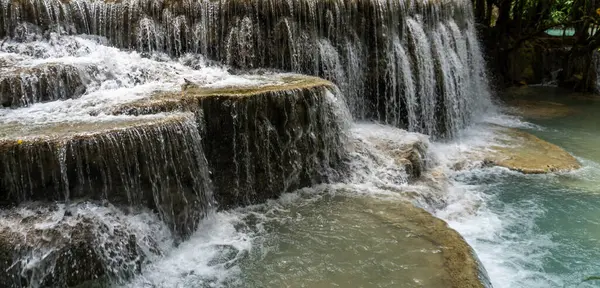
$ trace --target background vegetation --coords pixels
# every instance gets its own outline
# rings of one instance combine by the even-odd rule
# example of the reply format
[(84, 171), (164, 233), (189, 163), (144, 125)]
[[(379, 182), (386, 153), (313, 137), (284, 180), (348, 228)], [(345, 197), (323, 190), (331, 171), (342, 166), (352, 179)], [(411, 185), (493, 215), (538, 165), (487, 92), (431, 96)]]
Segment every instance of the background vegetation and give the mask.
[[(491, 67), (498, 76), (498, 84), (506, 86), (531, 81), (536, 82), (550, 75), (543, 69), (555, 69), (560, 72), (555, 77), (559, 85), (579, 90), (590, 90), (595, 88), (594, 51), (600, 48), (600, 33), (598, 28), (600, 24), (600, 0), (473, 0), (476, 18), (480, 31), (487, 48)], [(561, 37), (552, 37), (544, 32), (549, 29), (567, 29), (571, 33), (566, 33)], [(550, 63), (557, 60), (561, 63)]]

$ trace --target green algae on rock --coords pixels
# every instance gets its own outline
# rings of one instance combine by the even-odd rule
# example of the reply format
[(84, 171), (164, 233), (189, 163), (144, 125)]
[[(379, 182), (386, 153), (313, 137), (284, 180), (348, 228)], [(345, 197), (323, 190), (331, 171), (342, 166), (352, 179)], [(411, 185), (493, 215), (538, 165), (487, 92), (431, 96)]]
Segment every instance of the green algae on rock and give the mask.
[(195, 112), (202, 136), (204, 149), (212, 174), (216, 199), (222, 209), (247, 204), (254, 204), (296, 189), (334, 180), (342, 171), (344, 124), (335, 101), (337, 91), (332, 83), (316, 77), (283, 74), (269, 76), (267, 83), (262, 85), (212, 88), (190, 86), (180, 92), (157, 93), (146, 99), (116, 107), (113, 112), (117, 114), (140, 114), (170, 111), (191, 111)]
[(497, 139), (503, 144), (490, 147), (491, 151), (485, 157), (485, 161), (496, 165), (527, 174), (538, 174), (579, 169), (581, 166), (578, 160), (570, 154), (558, 146), (543, 140), (529, 133), (513, 128), (495, 128), (502, 137)]
[(26, 201), (68, 201), (81, 198), (107, 200), (112, 203), (133, 206), (141, 205), (156, 210), (161, 217), (179, 236), (187, 237), (194, 231), (199, 219), (210, 209), (212, 197), (205, 158), (202, 150), (200, 136), (192, 114), (174, 114), (137, 117), (111, 117), (107, 119), (30, 125), (5, 123), (0, 128), (0, 205), (5, 206), (16, 205)]

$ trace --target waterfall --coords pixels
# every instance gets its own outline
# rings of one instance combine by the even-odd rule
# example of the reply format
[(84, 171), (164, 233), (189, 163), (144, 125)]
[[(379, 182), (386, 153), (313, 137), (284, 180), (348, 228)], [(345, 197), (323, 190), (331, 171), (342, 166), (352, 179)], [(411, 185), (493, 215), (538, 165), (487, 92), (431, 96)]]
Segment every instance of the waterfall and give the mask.
[[(3, 196), (2, 205), (17, 204), (26, 201), (56, 201), (83, 198), (101, 199), (130, 206), (156, 207), (160, 216), (178, 235), (190, 235), (195, 229), (198, 219), (211, 210), (213, 195), (209, 186), (207, 165), (201, 146), (201, 139), (193, 117), (185, 116), (171, 116), (164, 119), (133, 119), (128, 122), (53, 124), (40, 125), (35, 128), (10, 124), (6, 127), (0, 156), (1, 191)], [(36, 130), (54, 132), (41, 138), (35, 134)], [(19, 136), (18, 142), (4, 140)]]
[(351, 3), (343, 1), (320, 2), (312, 0), (243, 2), (232, 0), (218, 2), (210, 1), (158, 1), (152, 0), (100, 1), (78, 0), (70, 1), (48, 0), (31, 0), (21, 1), (1, 0), (0, 13), (4, 16), (0, 31), (0, 36), (18, 37), (26, 31), (52, 31), (60, 33), (98, 35), (108, 38), (112, 45), (142, 52), (163, 52), (173, 56), (180, 56), (189, 52), (198, 53), (239, 68), (269, 67), (319, 76), (332, 81), (338, 85), (346, 96), (354, 117), (358, 119), (372, 119), (396, 126), (438, 137), (451, 137), (486, 109), (489, 103), (489, 90), (481, 54), (476, 36), (470, 2), (453, 0), (435, 1), (401, 1), (383, 2), (372, 0)]
[[(469, 1), (447, 0), (342, 1), (292, 0), (281, 1), (141, 0), (0, 0), (0, 112), (0, 215), (0, 282), (13, 287), (77, 286), (89, 281), (122, 285), (141, 272), (152, 260), (210, 228), (202, 219), (225, 215), (218, 210), (263, 203), (284, 193), (328, 183), (374, 188), (379, 192), (396, 192), (431, 210), (445, 204), (438, 194), (444, 187), (405, 190), (414, 181), (434, 181), (423, 176), (431, 163), (427, 150), (429, 139), (453, 138), (489, 107), (490, 94)], [(2, 252), (1, 247), (21, 247), (13, 253)], [(238, 233), (236, 225), (227, 228)]]

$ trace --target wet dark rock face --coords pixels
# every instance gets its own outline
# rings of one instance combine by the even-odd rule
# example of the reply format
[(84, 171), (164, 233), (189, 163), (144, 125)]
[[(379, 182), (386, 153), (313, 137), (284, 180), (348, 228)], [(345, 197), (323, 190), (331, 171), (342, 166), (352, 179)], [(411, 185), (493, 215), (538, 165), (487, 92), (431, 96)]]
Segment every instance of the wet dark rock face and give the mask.
[(287, 192), (321, 183), (340, 180), (344, 172), (343, 163), (345, 155), (343, 144), (345, 129), (343, 121), (335, 104), (335, 97), (341, 97), (332, 83), (318, 78), (295, 75), (283, 78), (284, 84), (270, 86), (223, 88), (190, 88), (180, 93), (159, 94), (147, 100), (142, 100), (116, 108), (115, 113), (141, 114), (176, 111), (194, 111), (201, 131), (203, 145), (210, 169), (215, 190), (214, 194), (220, 209), (259, 203)]
[(113, 207), (104, 207), (91, 203), (79, 203), (70, 207), (70, 216), (65, 216), (64, 205), (30, 204), (18, 208), (1, 211), (3, 219), (0, 224), (0, 281), (4, 287), (71, 287), (87, 283), (111, 282), (116, 283), (126, 280), (138, 273), (149, 260), (161, 253), (153, 235), (144, 235), (127, 224), (123, 215)]
[[(340, 174), (343, 155), (342, 144), (339, 139), (341, 131), (333, 111), (324, 94), (329, 92), (321, 87), (299, 91), (267, 93), (249, 98), (221, 97), (208, 98), (200, 101), (205, 129), (204, 145), (213, 174), (217, 200), (221, 208), (228, 208), (242, 204), (255, 204), (297, 189), (334, 180)], [(225, 115), (220, 118), (214, 115)]]
[(82, 95), (86, 90), (85, 83), (85, 79), (79, 74), (79, 70), (75, 67), (67, 65), (55, 64), (47, 64), (29, 68), (9, 67), (0, 67), (0, 106), (14, 108), (26, 106), (36, 103), (76, 98)]
[[(68, 201), (82, 198), (86, 199), (107, 200), (115, 204), (148, 207), (155, 210), (177, 235), (185, 238), (195, 231), (198, 221), (214, 206), (205, 157), (202, 151), (200, 137), (193, 118), (188, 115), (143, 120), (137, 119), (132, 123), (103, 123), (104, 127), (96, 123), (54, 124), (42, 125), (37, 132), (30, 125), (25, 127), (8, 125), (4, 127), (9, 135), (0, 141), (0, 204), (6, 207), (29, 201)], [(22, 134), (20, 129), (28, 129), (33, 135)]]

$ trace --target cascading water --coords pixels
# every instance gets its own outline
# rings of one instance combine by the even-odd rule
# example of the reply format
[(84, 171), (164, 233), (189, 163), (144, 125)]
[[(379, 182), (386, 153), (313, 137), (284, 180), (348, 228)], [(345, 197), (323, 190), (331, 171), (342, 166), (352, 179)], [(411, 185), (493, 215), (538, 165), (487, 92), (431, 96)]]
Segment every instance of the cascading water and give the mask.
[(347, 97), (353, 116), (359, 119), (374, 119), (382, 122), (435, 136), (450, 137), (467, 124), (488, 105), (489, 95), (481, 54), (478, 47), (470, 4), (466, 1), (401, 1), (386, 3), (375, 1), (348, 3), (343, 1), (315, 2), (311, 0), (293, 1), (258, 1), (251, 3), (232, 1), (219, 2), (207, 1), (72, 1), (44, 0), (16, 1), (4, 0), (0, 6), (0, 14), (4, 15), (0, 36), (17, 36), (34, 24), (34, 31), (52, 31), (71, 34), (80, 33), (104, 36), (116, 47), (135, 49), (141, 52), (165, 52), (170, 55), (179, 56), (189, 52), (198, 53), (240, 68), (268, 67), (321, 76), (336, 83)]
[[(94, 36), (62, 35), (51, 33), (47, 35), (29, 35), (21, 41), (10, 39), (1, 44), (0, 55), (13, 63), (4, 70), (3, 79), (37, 79), (38, 67), (67, 67), (76, 87), (83, 87), (80, 93), (70, 94), (60, 73), (49, 73), (43, 69), (41, 75), (57, 86), (44, 90), (3, 89), (1, 97), (11, 97), (10, 107), (0, 110), (0, 193), (3, 207), (20, 205), (12, 210), (5, 211), (16, 218), (10, 220), (11, 230), (0, 231), (9, 240), (2, 247), (23, 246), (18, 252), (0, 260), (2, 282), (17, 287), (71, 286), (100, 277), (108, 282), (121, 283), (128, 280), (157, 255), (173, 249), (167, 246), (153, 249), (135, 241), (165, 242), (154, 238), (151, 231), (132, 232), (121, 217), (86, 217), (79, 208), (115, 205), (114, 210), (124, 210), (131, 213), (142, 208), (151, 209), (171, 232), (171, 244), (187, 239), (196, 231), (201, 218), (215, 212), (214, 187), (218, 187), (220, 207), (254, 203), (305, 186), (336, 179), (343, 151), (343, 102), (339, 100), (339, 91), (331, 83), (317, 78), (294, 75), (235, 76), (218, 65), (209, 66), (201, 55), (187, 55), (174, 59), (160, 53), (142, 55), (107, 46), (106, 39)], [(136, 106), (128, 110), (118, 108), (145, 102), (155, 95), (178, 95), (189, 90), (199, 89), (198, 104), (187, 103), (161, 113)], [(25, 206), (31, 201), (41, 201), (42, 211), (36, 221), (52, 218), (58, 225), (23, 227), (12, 223), (30, 208)], [(111, 238), (101, 249), (64, 255), (68, 250), (86, 251), (90, 237)], [(231, 87), (254, 90), (255, 95), (230, 95), (223, 99), (219, 93), (231, 93)], [(104, 255), (125, 254), (132, 257), (130, 266)], [(65, 203), (57, 211), (45, 211), (49, 200)], [(21, 87), (43, 87), (37, 81), (20, 82)], [(74, 259), (82, 261), (79, 267), (64, 266)], [(96, 222), (104, 222), (124, 229), (113, 230)], [(79, 239), (72, 243), (64, 243), (69, 238)], [(219, 142), (229, 136), (232, 142)], [(201, 95), (209, 90), (216, 95)], [(232, 178), (238, 184), (230, 187)], [(59, 92), (58, 96), (43, 94)], [(82, 229), (69, 229), (74, 225)], [(230, 122), (232, 127), (222, 125)]]
[[(348, 212), (391, 208), (386, 204), (349, 200), (336, 207), (338, 197), (369, 197), (409, 201), (433, 213), (446, 206), (444, 177), (427, 151), (428, 141), (424, 135), (402, 131), (398, 127), (428, 134), (433, 138), (453, 137), (489, 107), (490, 94), (468, 1), (284, 1), (196, 1), (0, 0), (0, 36), (8, 37), (0, 45), (0, 99), (5, 109), (0, 109), (0, 167), (2, 204), (21, 205), (30, 200), (65, 201), (56, 210), (39, 212), (38, 224), (25, 228), (11, 222), (35, 209), (21, 206), (7, 212), (15, 216), (6, 226), (34, 237), (18, 259), (0, 259), (14, 286), (66, 286), (101, 275), (111, 284), (135, 287), (196, 287), (200, 285), (242, 287), (247, 283), (263, 283), (259, 264), (274, 247), (268, 241), (289, 223), (301, 230), (313, 220), (330, 217), (343, 220)], [(426, 231), (404, 227), (406, 245), (415, 245), (409, 262), (387, 263), (384, 270), (391, 273), (415, 264), (418, 268), (390, 280), (442, 287), (455, 279), (444, 270), (449, 251), (428, 240), (410, 238)], [(373, 242), (360, 236), (362, 229), (339, 230), (380, 247), (376, 262), (405, 248), (387, 242), (389, 231), (385, 223), (425, 221), (403, 214), (373, 215), (360, 224), (376, 236)], [(83, 274), (63, 267), (73, 259), (46, 252), (90, 248), (84, 244), (91, 236), (109, 240), (94, 243), (92, 261), (82, 266)], [(256, 203), (308, 186), (302, 193), (288, 194), (278, 201), (236, 210), (214, 211), (213, 193), (222, 208)], [(276, 77), (262, 68), (306, 73), (333, 81), (339, 88), (319, 79), (295, 81), (293, 76)], [(336, 206), (326, 215), (317, 214), (313, 204), (322, 197)], [(376, 279), (362, 276), (349, 265), (338, 268), (366, 284)], [(69, 221), (82, 221), (85, 232), (81, 235), (63, 225)], [(148, 208), (159, 217), (143, 218), (152, 224), (135, 226)], [(71, 237), (83, 239), (75, 249), (60, 241)], [(374, 124), (351, 124), (351, 120), (373, 120), (396, 127)], [(106, 254), (124, 254), (127, 260), (116, 264)], [(46, 234), (61, 235), (49, 244), (41, 244)], [(369, 257), (369, 253), (355, 249), (355, 257)], [(252, 68), (260, 75), (238, 76)], [(470, 249), (461, 249), (463, 258), (472, 258)], [(282, 275), (273, 269), (264, 274), (276, 278)], [(475, 274), (486, 285), (484, 270)], [(302, 283), (303, 274), (299, 272), (296, 285)], [(354, 244), (340, 241), (339, 248)], [(303, 215), (316, 218), (301, 222)], [(87, 253), (70, 256), (85, 259)], [(264, 85), (263, 90), (248, 87)], [(57, 225), (44, 225), (51, 219)]]

